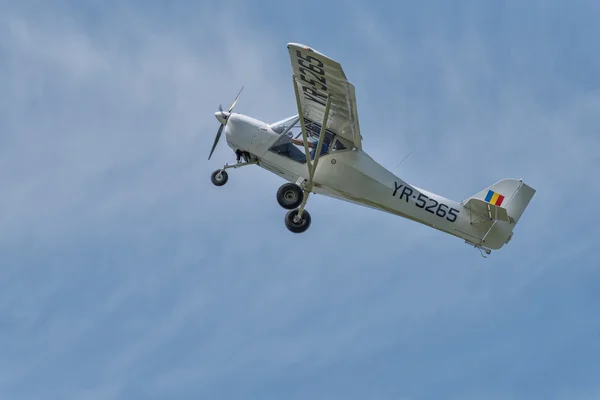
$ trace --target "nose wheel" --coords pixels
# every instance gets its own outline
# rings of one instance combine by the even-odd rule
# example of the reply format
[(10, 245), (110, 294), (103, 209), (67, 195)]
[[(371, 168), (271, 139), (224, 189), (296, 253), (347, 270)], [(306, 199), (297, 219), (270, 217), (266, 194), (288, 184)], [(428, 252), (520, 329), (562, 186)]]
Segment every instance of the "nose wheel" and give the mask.
[(228, 175), (226, 171), (224, 170), (215, 170), (211, 175), (211, 182), (216, 186), (222, 186), (226, 184), (228, 180)]

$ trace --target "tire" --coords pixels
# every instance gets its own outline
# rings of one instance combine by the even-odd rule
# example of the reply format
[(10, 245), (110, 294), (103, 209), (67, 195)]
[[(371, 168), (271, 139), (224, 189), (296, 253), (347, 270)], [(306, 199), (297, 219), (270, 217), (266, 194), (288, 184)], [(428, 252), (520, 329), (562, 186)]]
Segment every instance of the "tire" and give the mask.
[(294, 217), (297, 216), (299, 210), (291, 210), (286, 214), (285, 219), (285, 225), (287, 229), (293, 233), (302, 233), (306, 231), (310, 227), (311, 223), (311, 217), (309, 213), (305, 210), (303, 211), (302, 216), (302, 220), (298, 222), (298, 223), (294, 221)]
[(294, 209), (300, 206), (302, 202), (303, 198), (303, 192), (301, 188), (297, 185), (293, 183), (286, 183), (281, 186), (277, 192), (277, 196), (276, 196), (278, 204), (285, 209), (290, 210)]
[(211, 175), (211, 182), (216, 186), (222, 186), (226, 184), (228, 180), (228, 175), (226, 171), (222, 170), (215, 170)]

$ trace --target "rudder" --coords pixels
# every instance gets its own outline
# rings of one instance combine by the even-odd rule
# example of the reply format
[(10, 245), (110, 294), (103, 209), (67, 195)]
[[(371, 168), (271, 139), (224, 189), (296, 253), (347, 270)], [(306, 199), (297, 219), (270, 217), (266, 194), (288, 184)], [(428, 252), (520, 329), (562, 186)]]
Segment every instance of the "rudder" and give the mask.
[(501, 207), (506, 209), (509, 216), (513, 218), (516, 225), (526, 208), (533, 197), (536, 191), (521, 180), (517, 179), (504, 179), (485, 189), (470, 198), (479, 199), (496, 206)]
[(511, 240), (514, 228), (536, 192), (533, 188), (518, 179), (504, 179), (485, 189), (473, 196), (463, 202), (466, 206), (470, 203), (471, 207), (481, 207), (485, 203), (487, 210), (491, 212), (495, 211), (496, 219), (491, 224), (488, 231), (481, 238), (480, 246), (494, 249), (498, 249)]

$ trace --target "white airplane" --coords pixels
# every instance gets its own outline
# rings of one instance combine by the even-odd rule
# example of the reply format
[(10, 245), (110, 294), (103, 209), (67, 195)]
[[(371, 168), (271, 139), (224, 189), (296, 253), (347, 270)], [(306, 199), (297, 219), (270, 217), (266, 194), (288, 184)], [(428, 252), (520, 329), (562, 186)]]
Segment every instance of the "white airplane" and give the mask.
[[(238, 163), (214, 171), (210, 178), (215, 186), (223, 186), (228, 180), (227, 169), (251, 165), (257, 165), (280, 176), (288, 181), (279, 188), (276, 198), (280, 206), (288, 210), (284, 220), (286, 228), (295, 233), (305, 232), (311, 224), (311, 217), (305, 207), (310, 193), (321, 194), (379, 210), (409, 219), (463, 239), (468, 244), (488, 254), (511, 241), (516, 224), (535, 193), (534, 189), (517, 179), (504, 179), (461, 202), (454, 201), (407, 183), (379, 164), (362, 149), (362, 137), (359, 126), (354, 87), (348, 80), (340, 64), (321, 53), (302, 44), (288, 43), (288, 47), (293, 73), (293, 82), (298, 114), (271, 124), (232, 111), (242, 90), (227, 111), (220, 110), (214, 115), (221, 124), (208, 159), (210, 159), (224, 129), (227, 143), (236, 153)], [(299, 126), (299, 132), (293, 132)]]

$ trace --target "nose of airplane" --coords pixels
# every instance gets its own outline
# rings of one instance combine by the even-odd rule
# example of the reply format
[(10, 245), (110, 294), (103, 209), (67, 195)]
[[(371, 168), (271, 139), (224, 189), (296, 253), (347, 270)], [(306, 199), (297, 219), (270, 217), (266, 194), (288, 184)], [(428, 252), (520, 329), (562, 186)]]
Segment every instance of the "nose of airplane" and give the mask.
[(216, 120), (217, 119), (221, 124), (225, 124), (226, 123), (226, 119), (229, 117), (230, 113), (229, 112), (221, 111), (223, 112), (219, 111), (215, 113)]

